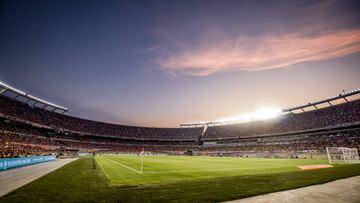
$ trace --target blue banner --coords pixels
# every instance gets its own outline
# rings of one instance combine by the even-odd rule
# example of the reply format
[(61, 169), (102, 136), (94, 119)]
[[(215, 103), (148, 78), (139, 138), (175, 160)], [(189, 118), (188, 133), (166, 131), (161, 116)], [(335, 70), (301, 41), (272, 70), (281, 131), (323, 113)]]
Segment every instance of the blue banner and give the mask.
[(12, 168), (16, 167), (29, 165), (43, 162), (52, 161), (56, 159), (56, 156), (31, 156), (33, 157), (28, 157), (10, 158), (1, 158), (0, 161), (0, 170)]

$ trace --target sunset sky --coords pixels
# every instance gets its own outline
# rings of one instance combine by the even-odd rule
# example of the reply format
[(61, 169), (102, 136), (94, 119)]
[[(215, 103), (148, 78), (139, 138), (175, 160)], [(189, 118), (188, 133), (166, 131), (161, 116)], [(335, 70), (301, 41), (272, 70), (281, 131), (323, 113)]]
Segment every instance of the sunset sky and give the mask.
[(67, 1), (5, 0), (0, 2), (0, 80), (42, 98), (69, 108), (69, 114), (85, 118), (122, 124), (169, 127), (178, 127), (180, 122), (210, 121), (254, 112), (259, 108), (274, 107), (279, 108), (300, 104), (334, 95), (345, 89), (360, 88), (360, 1), (299, 1), (228, 1), (196, 1), (192, 0), (136, 1), (85, 0)]

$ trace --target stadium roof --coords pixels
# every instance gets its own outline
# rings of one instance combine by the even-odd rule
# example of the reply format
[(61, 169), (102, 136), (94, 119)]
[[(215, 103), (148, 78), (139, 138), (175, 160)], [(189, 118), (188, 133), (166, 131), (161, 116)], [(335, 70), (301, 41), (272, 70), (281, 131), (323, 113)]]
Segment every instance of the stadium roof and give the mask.
[(329, 102), (343, 98), (344, 99), (347, 101), (349, 100), (345, 99), (350, 96), (355, 95), (360, 93), (360, 88), (352, 90), (349, 91), (343, 90), (343, 92), (337, 95), (332, 96), (324, 99), (311, 102), (307, 103), (308, 104), (299, 105), (283, 109), (283, 112), (290, 112), (292, 111), (301, 109), (309, 107), (318, 105), (324, 103), (328, 103), (331, 105), (333, 105)]
[[(42, 108), (46, 110), (59, 111), (63, 112), (63, 113), (68, 111), (69, 110), (65, 107), (52, 103), (32, 95), (20, 90), (13, 87), (5, 83), (0, 81), (0, 95), (4, 95), (8, 97), (10, 97), (13, 99), (15, 99), (31, 106), (34, 106)], [(14, 96), (5, 95), (8, 92), (12, 92)], [(23, 100), (19, 99), (22, 98)]]

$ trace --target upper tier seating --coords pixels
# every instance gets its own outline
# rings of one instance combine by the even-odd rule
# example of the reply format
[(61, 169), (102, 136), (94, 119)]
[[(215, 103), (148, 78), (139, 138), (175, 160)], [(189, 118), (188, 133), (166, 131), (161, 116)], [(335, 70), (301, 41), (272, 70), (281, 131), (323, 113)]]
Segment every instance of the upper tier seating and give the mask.
[(9, 116), (23, 120), (49, 126), (66, 131), (75, 131), (80, 133), (93, 134), (107, 136), (113, 136), (130, 138), (153, 139), (167, 139), (171, 140), (178, 139), (190, 139), (195, 140), (199, 138), (204, 128), (159, 128), (141, 127), (121, 125), (107, 123), (88, 120), (65, 115), (60, 114), (37, 108), (32, 108), (27, 105), (4, 97), (0, 97), (0, 113)]
[(204, 136), (205, 139), (219, 138), (242, 137), (255, 136), (260, 135), (291, 132), (308, 130), (322, 128), (349, 123), (358, 122), (360, 121), (360, 100), (350, 102), (317, 110), (310, 111), (303, 113), (282, 115), (280, 117), (268, 120), (255, 121), (244, 123), (219, 126), (209, 126)]

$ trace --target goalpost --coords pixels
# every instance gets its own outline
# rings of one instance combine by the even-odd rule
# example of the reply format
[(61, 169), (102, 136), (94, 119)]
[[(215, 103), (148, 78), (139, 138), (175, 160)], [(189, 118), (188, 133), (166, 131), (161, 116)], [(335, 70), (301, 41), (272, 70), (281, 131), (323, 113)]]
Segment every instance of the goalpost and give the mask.
[(357, 148), (338, 147), (326, 147), (327, 157), (328, 155), (329, 164), (336, 163), (343, 163), (347, 164), (356, 163), (360, 163), (359, 158), (359, 156)]

